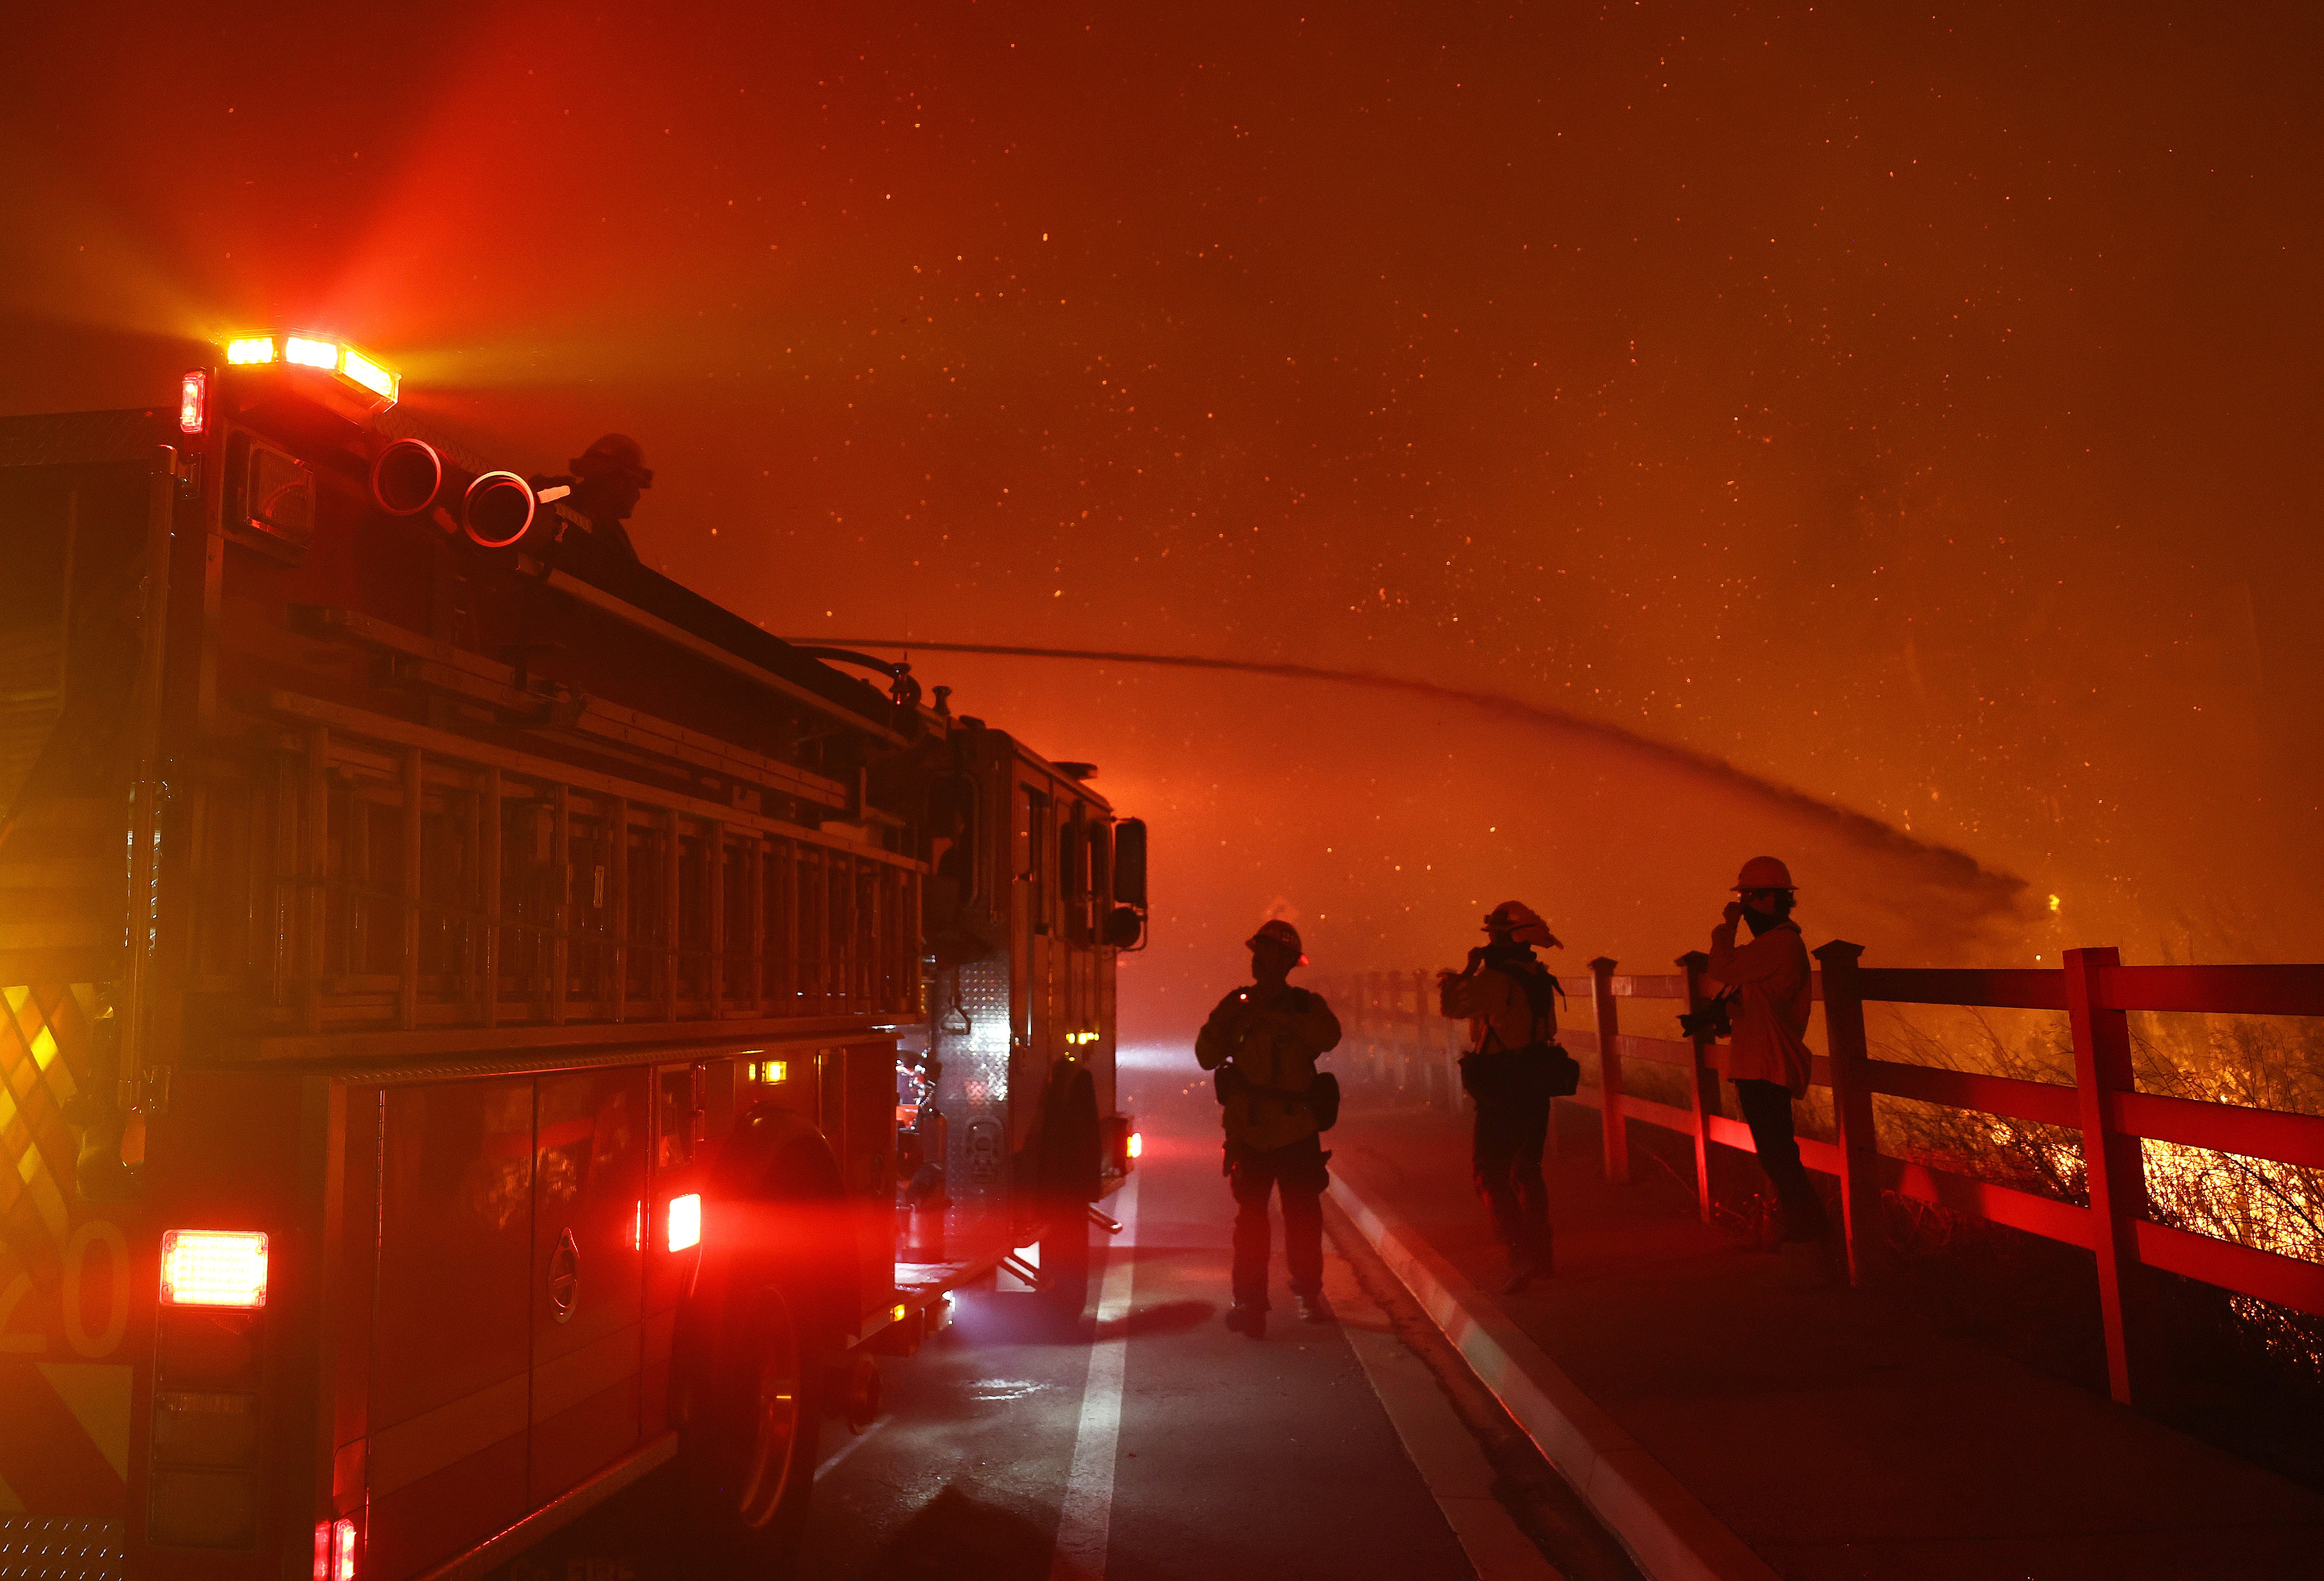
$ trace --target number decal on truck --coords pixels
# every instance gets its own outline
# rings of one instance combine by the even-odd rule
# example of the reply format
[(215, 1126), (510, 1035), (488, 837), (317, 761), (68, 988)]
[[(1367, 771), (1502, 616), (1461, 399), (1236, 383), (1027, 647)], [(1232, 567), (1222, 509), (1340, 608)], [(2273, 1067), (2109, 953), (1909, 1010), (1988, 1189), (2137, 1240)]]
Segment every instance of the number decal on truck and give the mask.
[[(59, 1328), (75, 1356), (90, 1360), (106, 1357), (119, 1347), (126, 1331), (130, 1310), (129, 1255), (124, 1231), (112, 1220), (91, 1219), (76, 1226), (65, 1245), (57, 1316), (62, 1322), (39, 1328), (46, 1301), (36, 1302), (23, 1313), (27, 1327), (14, 1327), (20, 1310), (37, 1288), (31, 1272), (0, 1273), (0, 1356), (41, 1356), (50, 1353), (51, 1334)], [(92, 1294), (104, 1303), (103, 1324), (92, 1331), (88, 1323), (88, 1302)], [(102, 1252), (102, 1274), (92, 1268), (92, 1254)]]
[(19, 1271), (0, 1292), (0, 1355), (43, 1355), (47, 1348), (47, 1337), (42, 1334), (11, 1332), (9, 1326), (16, 1309), (33, 1288), (31, 1274)]
[[(125, 1238), (118, 1226), (110, 1220), (93, 1219), (76, 1227), (66, 1248), (63, 1317), (65, 1335), (76, 1355), (90, 1360), (108, 1355), (120, 1344), (126, 1328), (129, 1308), (129, 1263)], [(92, 1336), (83, 1328), (88, 1257), (92, 1243), (102, 1246), (106, 1254), (109, 1309), (103, 1332)]]

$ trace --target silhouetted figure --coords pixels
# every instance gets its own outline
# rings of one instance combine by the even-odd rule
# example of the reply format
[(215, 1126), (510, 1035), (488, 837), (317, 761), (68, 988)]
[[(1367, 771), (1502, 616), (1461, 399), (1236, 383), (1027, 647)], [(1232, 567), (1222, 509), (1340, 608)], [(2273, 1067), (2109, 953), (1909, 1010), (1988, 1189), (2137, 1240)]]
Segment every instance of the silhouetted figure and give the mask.
[(1535, 946), (1560, 947), (1543, 918), (1521, 902), (1507, 901), (1485, 916), (1486, 944), (1471, 949), (1463, 971), (1439, 973), (1440, 1010), (1448, 1017), (1470, 1021), (1471, 1052), (1461, 1059), (1462, 1080), (1474, 1105), (1472, 1175), (1510, 1260), (1503, 1293), (1515, 1293), (1554, 1271), (1554, 1246), (1542, 1163), (1553, 1097), (1574, 1090), (1564, 1072), (1579, 1071), (1554, 1043), (1556, 980), (1535, 954)]
[(653, 474), (637, 441), (622, 434), (607, 434), (595, 440), (582, 455), (569, 462), (574, 481), (568, 504), (588, 520), (590, 538), (601, 551), (635, 563), (639, 558), (623, 524), (632, 515), (643, 490), (651, 486)]
[[(1752, 1135), (1760, 1163), (1782, 1202), (1782, 1241), (1790, 1246), (1814, 1247), (1822, 1241), (1827, 1227), (1826, 1210), (1803, 1164), (1795, 1136), (1792, 1101), (1806, 1093), (1812, 1076), (1812, 1057), (1804, 1040), (1812, 996), (1810, 960), (1800, 928), (1789, 920), (1797, 895), (1784, 862), (1771, 857), (1756, 857), (1745, 864), (1734, 887), (1739, 898), (1725, 906), (1722, 922), (1713, 928), (1707, 974), (1729, 990), (1732, 1036), (1724, 1052), (1724, 1067)], [(1754, 938), (1739, 948), (1734, 941), (1738, 923), (1748, 924)]]
[(1269, 1196), (1280, 1190), (1290, 1282), (1303, 1319), (1328, 1323), (1333, 1316), (1323, 1294), (1321, 1196), (1328, 1185), (1327, 1154), (1320, 1146), (1319, 1102), (1328, 1108), (1314, 1062), (1341, 1041), (1340, 1023), (1320, 994), (1287, 985), (1288, 971), (1305, 963), (1299, 935), (1290, 923), (1271, 919), (1250, 941), (1253, 984), (1230, 992), (1213, 1010), (1195, 1040), (1196, 1058), (1215, 1078), (1225, 1135), (1224, 1166), (1238, 1209), (1233, 1233), (1232, 1301), (1226, 1324), (1253, 1338), (1263, 1338), (1268, 1303)]

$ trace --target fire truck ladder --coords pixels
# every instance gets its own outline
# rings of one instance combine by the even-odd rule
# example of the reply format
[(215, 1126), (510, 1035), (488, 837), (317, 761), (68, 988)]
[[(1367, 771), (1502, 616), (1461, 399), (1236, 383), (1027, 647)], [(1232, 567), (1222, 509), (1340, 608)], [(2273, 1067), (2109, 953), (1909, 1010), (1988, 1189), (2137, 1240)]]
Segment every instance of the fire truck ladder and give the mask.
[[(321, 1053), (321, 1039), (355, 1032), (385, 1034), (378, 1052), (419, 1052), (488, 1042), (565, 1043), (682, 1023), (741, 1033), (906, 1019), (917, 1014), (919, 863), (852, 838), (556, 759), (295, 693), (269, 692), (254, 710), (284, 725), (270, 755), (211, 765), (198, 785), (193, 841), (199, 870), (193, 987), (216, 1001), (224, 1029), (257, 1036), (262, 1055)], [(680, 740), (678, 727), (591, 703), (629, 732)]]

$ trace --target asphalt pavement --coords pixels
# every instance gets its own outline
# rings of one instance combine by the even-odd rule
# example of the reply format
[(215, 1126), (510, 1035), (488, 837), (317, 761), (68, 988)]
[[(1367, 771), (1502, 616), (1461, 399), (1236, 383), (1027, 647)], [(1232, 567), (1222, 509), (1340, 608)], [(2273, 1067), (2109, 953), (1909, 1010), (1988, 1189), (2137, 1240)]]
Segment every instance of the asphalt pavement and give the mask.
[[(1224, 1328), (1231, 1203), (1222, 1176), (1210, 1086), (1182, 1052), (1125, 1071), (1124, 1088), (1147, 1142), (1135, 1181), (1105, 1205), (1126, 1227), (1100, 1251), (1090, 1314), (1069, 1321), (1037, 1295), (982, 1288), (958, 1294), (954, 1324), (910, 1359), (885, 1362), (888, 1402), (881, 1419), (861, 1436), (829, 1423), (802, 1576), (834, 1581), (1204, 1581), (1213, 1576), (1395, 1578), (1398, 1581), (1636, 1581), (1628, 1561), (1461, 1364), (1357, 1236), (1327, 1242), (1327, 1284), (1340, 1323), (1299, 1323), (1283, 1279), (1277, 1222), (1274, 1308), (1268, 1337), (1257, 1342)], [(528, 1581), (645, 1581), (668, 1572), (655, 1522), (616, 1503), (529, 1554), (512, 1569)]]

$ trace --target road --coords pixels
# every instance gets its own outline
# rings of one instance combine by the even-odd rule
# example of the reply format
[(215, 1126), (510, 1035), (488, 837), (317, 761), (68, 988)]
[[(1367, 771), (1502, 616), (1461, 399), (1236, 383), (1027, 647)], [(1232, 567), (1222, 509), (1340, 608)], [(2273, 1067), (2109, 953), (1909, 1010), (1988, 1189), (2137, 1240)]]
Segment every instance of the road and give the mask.
[[(963, 1291), (953, 1326), (909, 1360), (888, 1362), (884, 1415), (861, 1436), (828, 1423), (803, 1575), (823, 1581), (1184, 1581), (1217, 1576), (1395, 1578), (1398, 1581), (1636, 1581), (1637, 1572), (1354, 1236), (1327, 1241), (1327, 1289), (1342, 1320), (1323, 1327), (1296, 1321), (1277, 1258), (1269, 1334), (1257, 1342), (1223, 1328), (1231, 1205), (1219, 1171), (1216, 1119), (1207, 1082), (1161, 1059), (1124, 1071), (1126, 1106), (1139, 1116), (1147, 1147), (1134, 1182), (1106, 1205), (1126, 1226), (1097, 1259), (1093, 1319), (1069, 1323), (1036, 1294)], [(518, 1581), (647, 1581), (669, 1572), (651, 1523), (617, 1503), (518, 1560), (507, 1572)]]

